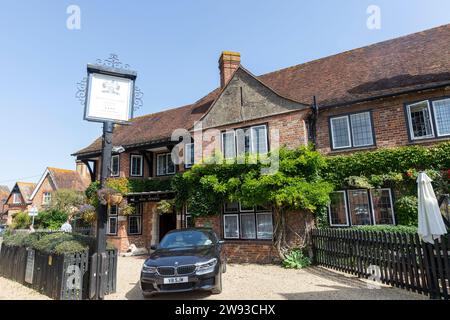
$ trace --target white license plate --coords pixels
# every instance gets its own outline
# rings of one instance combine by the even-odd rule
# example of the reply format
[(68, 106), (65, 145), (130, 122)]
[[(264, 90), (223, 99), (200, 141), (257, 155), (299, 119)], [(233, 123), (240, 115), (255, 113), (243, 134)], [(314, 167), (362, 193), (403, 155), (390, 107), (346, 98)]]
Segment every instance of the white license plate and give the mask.
[(164, 284), (169, 284), (184, 283), (188, 282), (188, 277), (172, 277), (170, 278), (164, 278)]

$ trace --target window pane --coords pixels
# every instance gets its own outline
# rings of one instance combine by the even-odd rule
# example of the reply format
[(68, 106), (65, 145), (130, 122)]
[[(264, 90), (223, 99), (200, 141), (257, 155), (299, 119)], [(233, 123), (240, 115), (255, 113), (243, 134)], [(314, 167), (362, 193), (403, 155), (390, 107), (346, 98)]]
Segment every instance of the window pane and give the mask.
[(194, 144), (192, 143), (190, 143), (185, 145), (185, 166), (187, 167), (191, 167), (194, 163)]
[(371, 224), (370, 215), (369, 205), (368, 190), (349, 190), (348, 192), (349, 204), (351, 220), (352, 225), (367, 225)]
[(239, 203), (237, 202), (225, 202), (224, 205), (224, 212), (226, 213), (230, 213), (239, 212)]
[(195, 227), (195, 225), (193, 217), (190, 215), (186, 215), (185, 220), (186, 218), (185, 223), (185, 228), (191, 228)]
[(166, 173), (166, 159), (165, 155), (158, 155), (157, 160), (157, 174), (160, 175), (165, 175)]
[(237, 153), (237, 154), (241, 155), (248, 154), (250, 151), (250, 134), (251, 136), (250, 130), (237, 129), (236, 132)]
[(131, 174), (135, 176), (141, 176), (142, 174), (142, 157), (138, 156), (132, 156), (132, 163)]
[(242, 212), (246, 212), (250, 211), (252, 212), (254, 211), (254, 207), (253, 206), (249, 206), (242, 203), (240, 203), (240, 211)]
[(341, 117), (337, 118), (332, 118), (331, 121), (332, 137), (333, 147), (336, 148), (351, 147), (350, 141), (349, 128), (348, 117)]
[(108, 234), (117, 234), (117, 217), (109, 217), (108, 219), (108, 223), (107, 228)]
[(110, 206), (109, 209), (109, 215), (117, 215), (118, 213), (118, 206), (116, 205), (112, 205), (114, 206)]
[(227, 238), (239, 238), (238, 218), (238, 215), (224, 215), (224, 237)]
[(261, 154), (266, 153), (268, 152), (267, 139), (267, 133), (266, 126), (259, 126), (255, 127), (252, 127), (252, 152), (254, 153)]
[(371, 191), (373, 205), (375, 224), (394, 224), (393, 213), (392, 203), (390, 190), (386, 189), (376, 189)]
[(330, 200), (331, 200), (329, 208), (330, 220), (330, 224), (333, 225), (348, 225), (347, 212), (345, 194), (345, 192), (334, 192), (330, 194)]
[(119, 156), (112, 156), (111, 161), (111, 174), (112, 176), (116, 176), (119, 175)]
[(437, 128), (437, 132), (439, 136), (445, 135), (449, 135), (450, 133), (450, 99), (443, 99), (445, 100), (435, 101), (434, 100), (433, 105), (435, 117)]
[(235, 145), (235, 139), (234, 132), (225, 132), (227, 133), (223, 133), (222, 137), (223, 141), (223, 153), (225, 158), (235, 158), (236, 154)]
[(425, 101), (409, 106), (410, 119), (411, 123), (412, 137), (415, 138), (432, 137), (433, 135), (431, 121), (429, 112), (428, 107), (428, 103)]
[(272, 213), (257, 213), (256, 217), (257, 219), (257, 238), (260, 239), (272, 239), (273, 235), (273, 226)]
[(167, 174), (170, 174), (175, 173), (175, 167), (174, 163), (173, 163), (171, 158), (171, 154), (170, 153), (166, 155), (167, 159), (166, 161), (167, 163), (167, 171), (166, 169)]
[(369, 112), (363, 112), (365, 113), (353, 114), (350, 117), (352, 129), (353, 145), (355, 147), (362, 146), (373, 145), (373, 140), (371, 120)]
[(241, 221), (241, 238), (246, 239), (255, 239), (256, 237), (255, 222), (255, 216), (252, 212), (252, 214), (242, 214), (240, 215)]

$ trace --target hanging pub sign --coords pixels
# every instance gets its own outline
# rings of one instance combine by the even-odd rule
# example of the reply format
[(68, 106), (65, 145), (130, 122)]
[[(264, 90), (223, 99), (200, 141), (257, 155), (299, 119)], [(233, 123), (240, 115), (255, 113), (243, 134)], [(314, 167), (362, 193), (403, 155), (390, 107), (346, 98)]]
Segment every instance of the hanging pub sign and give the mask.
[(108, 122), (121, 123), (126, 122), (133, 117), (133, 106), (135, 86), (136, 72), (128, 70), (120, 69), (97, 65), (88, 64), (87, 69), (88, 73), (86, 91), (85, 110), (84, 119), (89, 121), (100, 122)]

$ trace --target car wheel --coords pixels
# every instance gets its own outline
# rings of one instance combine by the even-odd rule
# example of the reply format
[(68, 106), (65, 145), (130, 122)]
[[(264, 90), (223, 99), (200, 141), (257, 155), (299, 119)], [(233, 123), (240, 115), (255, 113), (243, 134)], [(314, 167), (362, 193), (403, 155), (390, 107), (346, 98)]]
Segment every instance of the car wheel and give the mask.
[(218, 282), (215, 287), (215, 288), (211, 290), (212, 294), (220, 294), (222, 291), (222, 272), (220, 272), (218, 278)]

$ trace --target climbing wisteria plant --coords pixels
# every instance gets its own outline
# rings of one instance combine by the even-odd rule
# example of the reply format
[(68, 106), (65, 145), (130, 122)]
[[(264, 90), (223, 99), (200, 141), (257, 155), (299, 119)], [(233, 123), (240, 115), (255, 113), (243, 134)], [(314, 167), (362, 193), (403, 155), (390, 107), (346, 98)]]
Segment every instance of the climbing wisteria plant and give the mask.
[(219, 164), (219, 163), (196, 165), (190, 170), (182, 174), (177, 175), (172, 181), (172, 185), (177, 193), (176, 202), (178, 206), (187, 205), (192, 213), (197, 216), (218, 214), (223, 201), (239, 201), (249, 206), (272, 206), (274, 210), (274, 241), (280, 257), (284, 259), (290, 250), (290, 244), (286, 240), (287, 227), (286, 222), (286, 216), (288, 211), (303, 211), (314, 212), (318, 207), (326, 205), (329, 201), (329, 194), (333, 189), (332, 185), (321, 178), (321, 172), (326, 166), (325, 158), (310, 147), (301, 147), (294, 150), (290, 150), (283, 148), (279, 150), (279, 169), (275, 174), (265, 175), (261, 169), (265, 165), (260, 163), (246, 164)]

